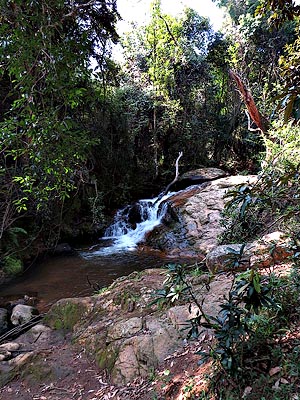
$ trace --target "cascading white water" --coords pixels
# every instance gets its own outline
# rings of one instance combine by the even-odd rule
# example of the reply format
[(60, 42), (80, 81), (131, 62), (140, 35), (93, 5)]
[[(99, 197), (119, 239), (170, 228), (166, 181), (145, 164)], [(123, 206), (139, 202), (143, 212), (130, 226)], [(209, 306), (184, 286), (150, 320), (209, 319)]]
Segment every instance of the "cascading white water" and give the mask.
[(128, 251), (135, 250), (138, 244), (142, 242), (146, 234), (154, 229), (161, 221), (167, 210), (167, 203), (161, 204), (175, 193), (171, 192), (161, 198), (157, 197), (152, 199), (145, 199), (138, 201), (135, 205), (138, 211), (140, 222), (133, 224), (130, 221), (130, 211), (132, 208), (127, 206), (116, 213), (113, 224), (107, 228), (102, 239), (107, 240), (112, 240), (112, 244), (106, 247), (103, 247), (91, 253), (85, 253), (84, 257), (92, 257), (96, 255), (117, 253), (123, 251)]

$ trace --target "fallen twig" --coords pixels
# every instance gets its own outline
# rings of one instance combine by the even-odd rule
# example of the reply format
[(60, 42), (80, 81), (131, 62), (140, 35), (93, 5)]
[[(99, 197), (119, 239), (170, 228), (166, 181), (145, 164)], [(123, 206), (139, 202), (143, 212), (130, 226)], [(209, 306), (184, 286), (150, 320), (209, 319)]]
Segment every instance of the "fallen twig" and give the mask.
[(29, 321), (23, 324), (19, 325), (14, 328), (10, 329), (9, 331), (4, 334), (0, 336), (0, 344), (8, 340), (9, 339), (13, 339), (19, 336), (24, 332), (25, 332), (34, 326), (38, 324), (45, 314), (41, 314), (37, 316), (36, 316)]

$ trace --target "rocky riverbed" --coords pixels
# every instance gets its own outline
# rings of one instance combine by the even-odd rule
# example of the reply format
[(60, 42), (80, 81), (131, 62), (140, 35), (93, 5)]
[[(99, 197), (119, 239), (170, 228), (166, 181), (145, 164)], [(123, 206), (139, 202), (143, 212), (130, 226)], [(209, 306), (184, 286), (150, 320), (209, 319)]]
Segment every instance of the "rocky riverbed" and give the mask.
[[(205, 391), (209, 374), (209, 364), (201, 367), (197, 365), (198, 356), (194, 352), (208, 348), (214, 339), (212, 331), (204, 329), (195, 341), (187, 341), (187, 334), (195, 311), (184, 297), (178, 302), (162, 307), (156, 301), (168, 275), (168, 269), (157, 268), (133, 273), (126, 277), (119, 278), (111, 285), (100, 293), (88, 297), (62, 299), (53, 305), (47, 314), (30, 329), (13, 340), (3, 342), (0, 347), (0, 365), (1, 399), (52, 399), (86, 399), (182, 399), (188, 385), (193, 382), (193, 390)], [(148, 236), (146, 244), (172, 255), (190, 257), (191, 262), (198, 266), (197, 272), (186, 277), (204, 311), (213, 317), (218, 314), (222, 300), (232, 285), (232, 275), (228, 269), (227, 258), (229, 245), (218, 246), (218, 237), (223, 229), (220, 224), (221, 212), (224, 206), (224, 195), (233, 187), (244, 182), (255, 181), (255, 177), (224, 177), (189, 188), (170, 199), (169, 212), (164, 223)], [(285, 263), (290, 254), (285, 236), (278, 232), (264, 236), (262, 240), (246, 244), (244, 264), (239, 266), (246, 269), (250, 266), (272, 269), (279, 272), (290, 267)], [(24, 318), (19, 316), (14, 319), (16, 325), (24, 323)], [(275, 244), (276, 252), (270, 255)]]

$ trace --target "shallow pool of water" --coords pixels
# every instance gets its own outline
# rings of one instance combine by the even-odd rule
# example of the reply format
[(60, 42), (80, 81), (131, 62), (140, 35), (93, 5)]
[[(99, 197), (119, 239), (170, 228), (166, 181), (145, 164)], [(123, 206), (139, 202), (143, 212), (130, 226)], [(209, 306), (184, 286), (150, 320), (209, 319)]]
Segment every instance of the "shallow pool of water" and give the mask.
[(24, 295), (37, 298), (37, 306), (40, 311), (45, 311), (56, 301), (62, 298), (84, 296), (89, 296), (95, 292), (95, 287), (102, 288), (109, 285), (118, 277), (129, 274), (134, 271), (140, 271), (149, 268), (164, 266), (168, 261), (155, 253), (154, 254), (137, 251), (130, 251), (109, 255), (94, 256), (88, 258), (80, 256), (80, 254), (68, 256), (52, 257), (30, 268), (25, 274), (9, 284), (3, 285), (0, 289), (0, 302), (2, 306), (8, 302), (24, 297)]

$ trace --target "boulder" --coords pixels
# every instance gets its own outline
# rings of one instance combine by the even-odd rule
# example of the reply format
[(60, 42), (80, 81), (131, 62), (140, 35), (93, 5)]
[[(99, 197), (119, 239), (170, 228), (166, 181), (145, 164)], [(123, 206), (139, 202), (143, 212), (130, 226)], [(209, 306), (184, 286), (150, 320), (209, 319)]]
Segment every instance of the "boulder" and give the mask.
[(282, 232), (274, 232), (264, 236), (259, 240), (244, 245), (240, 244), (235, 244), (221, 245), (217, 246), (208, 253), (206, 257), (206, 265), (210, 272), (213, 273), (232, 270), (244, 270), (250, 267), (264, 268), (269, 267), (287, 260), (294, 254), (288, 240)]
[(210, 181), (221, 178), (226, 176), (227, 174), (226, 172), (218, 168), (198, 168), (198, 169), (186, 172), (178, 177), (178, 179), (170, 188), (171, 191), (175, 191), (182, 190), (192, 185), (196, 185), (201, 184), (205, 182)]
[(77, 323), (86, 315), (90, 312), (93, 306), (94, 302), (92, 298), (88, 297), (81, 298), (68, 298), (62, 299), (56, 302), (51, 308), (44, 319), (47, 325), (54, 329), (72, 330)]
[(199, 311), (196, 305), (192, 305), (190, 309), (185, 303), (185, 305), (181, 305), (175, 306), (169, 309), (167, 313), (169, 319), (174, 327), (180, 331), (187, 328), (191, 326), (190, 321), (191, 319), (195, 318), (199, 315)]
[(53, 254), (59, 256), (67, 255), (71, 255), (74, 254), (75, 251), (74, 250), (68, 243), (59, 243), (61, 244), (57, 244), (53, 251)]
[(0, 345), (0, 362), (8, 360), (12, 358), (13, 358), (13, 353), (18, 351), (20, 347), (21, 346), (17, 343), (13, 342), (7, 342), (7, 343)]
[(136, 317), (134, 317), (124, 321), (125, 320), (120, 321), (120, 322), (113, 325), (108, 329), (107, 336), (107, 341), (110, 342), (120, 339), (125, 338), (131, 337), (137, 334), (142, 331), (143, 327), (143, 322), (142, 318)]
[[(150, 316), (145, 319), (145, 328), (139, 334), (135, 334), (131, 337), (121, 341), (112, 344), (116, 357), (111, 373), (112, 379), (114, 384), (125, 384), (133, 380), (137, 377), (147, 378), (151, 372), (155, 368), (164, 361), (165, 357), (171, 354), (180, 347), (180, 333), (166, 320)], [(107, 349), (107, 353), (110, 354), (110, 349)]]
[(38, 324), (34, 326), (29, 330), (24, 333), (20, 336), (18, 338), (18, 342), (19, 340), (22, 344), (22, 348), (29, 348), (38, 347), (43, 345), (47, 346), (52, 344), (55, 343), (54, 331), (49, 327), (41, 323), (38, 323)]
[(160, 226), (156, 227), (146, 238), (146, 244), (156, 249), (167, 252), (171, 256), (178, 257), (184, 257), (203, 258), (210, 250), (218, 245), (218, 239), (224, 229), (221, 225), (221, 214), (224, 208), (225, 203), (228, 199), (224, 197), (229, 191), (239, 185), (256, 182), (257, 176), (231, 176), (218, 179), (195, 186), (189, 188), (173, 195), (167, 201), (169, 205), (167, 213)]
[(33, 317), (39, 314), (37, 309), (31, 306), (20, 304), (19, 304), (14, 307), (12, 311), (11, 320), (12, 324), (16, 326), (19, 325), (29, 322)]
[(15, 342), (7, 342), (1, 345), (0, 346), (0, 352), (1, 354), (4, 350), (5, 351), (11, 352), (19, 350), (20, 346), (20, 344)]

